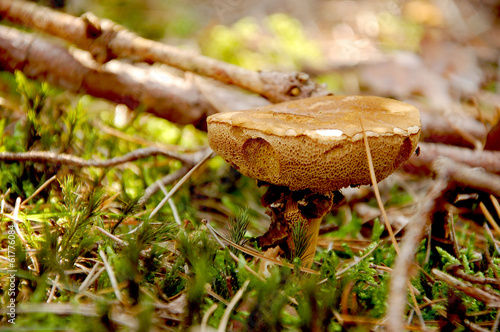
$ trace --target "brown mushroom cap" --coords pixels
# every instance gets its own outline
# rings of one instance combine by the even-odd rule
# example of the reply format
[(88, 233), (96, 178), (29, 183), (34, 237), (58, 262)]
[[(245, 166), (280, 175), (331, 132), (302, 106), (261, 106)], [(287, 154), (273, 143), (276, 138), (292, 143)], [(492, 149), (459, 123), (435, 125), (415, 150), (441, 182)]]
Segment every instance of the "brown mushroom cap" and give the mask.
[(387, 98), (359, 96), (327, 96), (291, 101), (250, 110), (220, 113), (208, 117), (208, 141), (213, 150), (242, 173), (250, 177), (273, 184), (287, 187), (292, 190), (309, 189), (318, 192), (329, 192), (346, 187), (371, 184), (361, 122), (368, 138), (377, 181), (384, 179), (409, 158), (416, 148), (420, 133), (420, 119), (418, 109), (408, 104)]

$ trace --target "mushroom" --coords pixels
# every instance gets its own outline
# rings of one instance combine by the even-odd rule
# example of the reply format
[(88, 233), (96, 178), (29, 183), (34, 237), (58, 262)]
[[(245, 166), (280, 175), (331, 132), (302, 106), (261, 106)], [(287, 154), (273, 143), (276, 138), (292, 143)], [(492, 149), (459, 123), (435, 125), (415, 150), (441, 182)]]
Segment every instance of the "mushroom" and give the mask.
[(363, 138), (366, 133), (371, 152), (373, 165), (377, 181), (384, 179), (405, 162), (416, 149), (420, 133), (420, 118), (418, 110), (411, 105), (391, 99), (369, 96), (323, 96), (269, 105), (255, 109), (214, 114), (207, 118), (209, 144), (214, 151), (244, 175), (254, 178), (270, 186), (261, 201), (271, 219), (270, 229), (256, 240), (263, 249), (279, 245), (288, 256), (296, 250), (292, 237), (293, 225), (303, 221), (308, 227), (309, 246), (303, 256), (303, 265), (309, 267), (313, 261), (321, 220), (333, 208), (341, 203), (343, 197), (339, 190), (345, 187), (371, 184), (368, 162)]

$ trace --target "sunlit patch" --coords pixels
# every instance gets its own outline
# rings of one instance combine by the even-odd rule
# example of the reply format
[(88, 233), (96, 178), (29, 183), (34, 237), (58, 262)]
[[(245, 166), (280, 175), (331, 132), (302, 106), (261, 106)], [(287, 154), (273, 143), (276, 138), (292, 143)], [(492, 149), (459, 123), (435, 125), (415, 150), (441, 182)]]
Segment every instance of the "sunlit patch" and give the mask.
[(343, 131), (335, 129), (317, 129), (315, 132), (319, 135), (329, 137), (339, 137), (343, 135)]

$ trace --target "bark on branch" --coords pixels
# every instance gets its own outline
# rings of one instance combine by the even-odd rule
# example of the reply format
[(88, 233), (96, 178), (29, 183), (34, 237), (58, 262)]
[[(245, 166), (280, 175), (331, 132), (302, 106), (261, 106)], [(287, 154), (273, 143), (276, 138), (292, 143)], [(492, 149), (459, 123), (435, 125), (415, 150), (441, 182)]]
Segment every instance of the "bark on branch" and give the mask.
[(327, 90), (322, 86), (315, 84), (307, 74), (298, 72), (290, 73), (266, 72), (257, 72), (172, 47), (158, 42), (145, 39), (108, 20), (100, 19), (91, 14), (87, 14), (79, 18), (52, 10), (29, 2), (10, 0), (0, 0), (0, 17), (5, 20), (38, 30), (66, 40), (85, 50), (90, 51), (98, 62), (103, 63), (115, 58), (128, 58), (151, 63), (163, 63), (180, 69), (216, 79), (227, 84), (233, 84), (261, 95), (273, 102), (279, 102), (291, 99), (329, 94)]
[(460, 147), (436, 143), (424, 143), (419, 143), (420, 152), (419, 156), (413, 155), (405, 166), (405, 169), (411, 171), (418, 170), (428, 173), (432, 173), (432, 165), (438, 156), (446, 157), (454, 161), (473, 167), (479, 167), (483, 168), (487, 171), (493, 173), (500, 174), (500, 151), (476, 150)]
[(133, 109), (141, 105), (149, 112), (173, 122), (181, 124), (192, 124), (199, 128), (205, 128), (205, 117), (216, 112), (210, 103), (206, 100), (193, 82), (188, 81), (157, 68), (133, 66), (120, 61), (111, 61), (101, 66), (91, 59), (80, 56), (83, 52), (75, 50), (72, 55), (66, 48), (57, 46), (42, 39), (15, 29), (0, 25), (0, 69), (12, 72), (19, 69), (28, 77), (32, 79), (43, 80), (73, 92), (82, 92), (93, 96), (107, 99), (116, 103), (122, 103)]

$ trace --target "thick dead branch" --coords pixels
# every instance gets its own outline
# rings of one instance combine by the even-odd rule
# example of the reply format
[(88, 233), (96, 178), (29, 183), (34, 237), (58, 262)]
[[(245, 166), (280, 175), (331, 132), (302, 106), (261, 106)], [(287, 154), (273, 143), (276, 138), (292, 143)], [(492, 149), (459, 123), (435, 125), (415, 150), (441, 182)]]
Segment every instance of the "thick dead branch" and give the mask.
[(153, 63), (163, 63), (180, 69), (216, 79), (227, 84), (233, 84), (264, 96), (274, 103), (292, 99), (328, 94), (327, 90), (311, 81), (307, 74), (298, 72), (290, 73), (266, 72), (257, 72), (219, 61), (157, 42), (142, 38), (111, 21), (98, 18), (91, 14), (87, 14), (79, 18), (52, 10), (29, 2), (9, 0), (0, 0), (0, 17), (11, 22), (39, 30), (66, 40), (91, 53), (98, 62), (103, 63), (115, 58), (132, 58), (138, 61)]
[(14, 71), (19, 70), (23, 71), (28, 78), (42, 80), (74, 92), (83, 92), (96, 97), (104, 98), (117, 103), (122, 103), (133, 109), (141, 105), (149, 112), (173, 122), (181, 124), (193, 124), (199, 128), (204, 128), (206, 116), (216, 112), (193, 83), (170, 74), (158, 68), (133, 66), (119, 61), (112, 61), (100, 66), (91, 59), (82, 56), (82, 51), (71, 54), (65, 48), (57, 46), (27, 33), (23, 33), (15, 29), (0, 26), (0, 70)]
[(444, 114), (427, 110), (422, 107), (420, 111), (422, 130), (421, 140), (434, 143), (442, 143), (473, 148), (486, 141), (487, 129), (485, 125), (471, 116), (458, 110)]
[(465, 187), (484, 192), (500, 198), (500, 176), (486, 172), (482, 169), (478, 168), (471, 168), (466, 165), (457, 163), (453, 160), (441, 157), (435, 160), (432, 166), (434, 172), (440, 176), (445, 176), (451, 182), (462, 187)]
[(442, 156), (471, 167), (480, 167), (489, 172), (500, 174), (500, 152), (496, 151), (480, 150), (472, 150), (468, 148), (457, 147), (443, 144), (427, 143), (419, 143), (420, 152), (419, 156), (413, 155), (405, 166), (406, 170), (413, 171), (417, 170), (430, 173), (432, 169), (432, 164), (438, 156)]
[(0, 152), (0, 161), (10, 161), (23, 162), (28, 161), (42, 163), (51, 163), (82, 167), (110, 167), (148, 157), (152, 156), (161, 155), (181, 161), (186, 164), (191, 166), (197, 163), (200, 155), (201, 154), (205, 153), (205, 149), (189, 155), (183, 155), (170, 151), (156, 147), (147, 147), (149, 148), (138, 149), (122, 156), (117, 157), (105, 160), (86, 160), (76, 156), (65, 154), (60, 154), (52, 152), (42, 151), (33, 151), (21, 153), (5, 152)]

